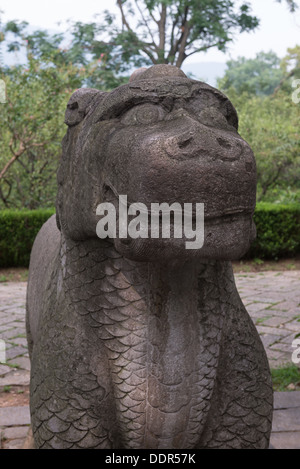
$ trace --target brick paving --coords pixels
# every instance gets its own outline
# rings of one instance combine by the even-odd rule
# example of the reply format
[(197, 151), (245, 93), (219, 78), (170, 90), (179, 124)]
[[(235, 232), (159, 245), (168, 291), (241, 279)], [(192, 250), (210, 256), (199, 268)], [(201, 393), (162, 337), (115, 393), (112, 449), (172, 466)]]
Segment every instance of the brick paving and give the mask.
[(300, 333), (300, 271), (285, 271), (283, 272), (268, 272), (235, 274), (235, 277), (238, 290), (245, 306), (256, 326), (266, 350), (271, 368), (275, 368), (286, 364), (290, 364), (292, 360), (292, 355), (295, 350), (293, 343), (296, 335)]
[[(300, 271), (293, 271), (273, 272), (241, 273), (235, 275), (236, 283), (241, 297), (260, 335), (266, 350), (270, 365), (273, 368), (292, 363), (293, 345), (295, 338), (300, 332)], [(0, 360), (3, 353), (1, 345), (5, 344), (6, 362), (0, 364), (0, 390), (7, 386), (29, 386), (30, 364), (27, 348), (25, 325), (26, 282), (11, 283), (0, 283)], [(275, 399), (271, 447), (275, 449), (300, 449), (300, 392), (275, 393)], [(30, 418), (28, 406), (0, 407), (0, 449), (19, 449), (23, 447), (25, 438), (29, 430)]]

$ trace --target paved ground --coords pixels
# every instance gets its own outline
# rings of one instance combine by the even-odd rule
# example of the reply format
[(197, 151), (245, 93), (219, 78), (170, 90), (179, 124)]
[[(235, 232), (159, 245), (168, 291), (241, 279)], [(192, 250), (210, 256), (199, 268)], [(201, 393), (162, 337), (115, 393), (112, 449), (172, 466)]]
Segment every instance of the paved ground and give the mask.
[[(236, 274), (236, 283), (242, 299), (260, 334), (268, 356), (271, 367), (277, 367), (292, 362), (292, 354), (297, 350), (292, 346), (296, 335), (300, 333), (300, 271), (289, 271), (285, 272), (269, 272)], [(25, 329), (25, 307), (26, 283), (0, 283), (0, 362), (3, 354), (1, 346), (5, 344), (6, 352), (6, 364), (0, 364), (0, 390), (5, 389), (9, 386), (21, 390), (28, 388), (30, 365), (28, 356)], [(300, 449), (300, 392), (275, 393), (275, 403), (271, 444), (274, 449), (296, 448)], [(22, 448), (30, 425), (30, 418), (28, 405), (14, 405), (10, 402), (8, 406), (4, 405), (0, 408), (0, 429), (2, 435), (1, 449), (15, 449)]]
[(283, 272), (268, 272), (237, 274), (235, 277), (238, 290), (247, 310), (254, 322), (260, 335), (268, 356), (271, 368), (277, 367), (287, 363), (291, 363), (291, 358), (296, 349), (292, 347), (296, 335), (300, 333), (300, 271), (285, 271)]

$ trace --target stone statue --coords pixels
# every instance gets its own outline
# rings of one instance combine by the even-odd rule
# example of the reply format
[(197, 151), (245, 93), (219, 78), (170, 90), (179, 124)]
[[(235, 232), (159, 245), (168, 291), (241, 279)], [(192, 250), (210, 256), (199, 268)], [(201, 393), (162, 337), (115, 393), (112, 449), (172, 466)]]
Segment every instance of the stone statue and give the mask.
[[(69, 128), (63, 141), (63, 152), (58, 173), (57, 214), (43, 226), (35, 241), (31, 257), (27, 299), (27, 324), (31, 366), (31, 411), (34, 440), (36, 448), (157, 449), (236, 448), (268, 448), (271, 427), (273, 398), (269, 366), (262, 343), (237, 291), (230, 261), (242, 257), (256, 235), (252, 218), (256, 201), (256, 170), (254, 156), (249, 146), (238, 134), (238, 117), (232, 104), (222, 93), (208, 85), (188, 78), (181, 70), (169, 65), (158, 65), (135, 73), (129, 82), (108, 93), (92, 89), (80, 89), (73, 94), (67, 106), (65, 122)], [(96, 233), (98, 205), (106, 201), (114, 204), (119, 217), (117, 199), (126, 193), (129, 203), (139, 202), (149, 206), (153, 203), (204, 203), (204, 246), (200, 249), (185, 249), (185, 238), (99, 238)]]

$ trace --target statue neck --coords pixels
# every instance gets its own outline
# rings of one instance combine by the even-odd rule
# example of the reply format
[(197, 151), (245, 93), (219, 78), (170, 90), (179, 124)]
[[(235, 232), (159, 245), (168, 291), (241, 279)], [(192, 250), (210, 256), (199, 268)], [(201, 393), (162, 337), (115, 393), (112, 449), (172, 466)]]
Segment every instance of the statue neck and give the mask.
[[(86, 329), (92, 328), (104, 348), (117, 401), (116, 407), (122, 431), (124, 448), (152, 447), (151, 434), (161, 434), (160, 447), (173, 447), (175, 438), (186, 438), (185, 448), (195, 447), (209, 409), (210, 396), (213, 390), (217, 369), (223, 325), (228, 307), (228, 292), (233, 291), (229, 263), (214, 262), (206, 263), (193, 262), (183, 263), (169, 262), (165, 264), (133, 261), (123, 258), (110, 243), (91, 240), (82, 243), (64, 242), (62, 246), (63, 254), (62, 260), (63, 274), (66, 293), (75, 311), (81, 317)], [(138, 410), (138, 418), (133, 429), (129, 428), (126, 408)], [(189, 412), (195, 413), (195, 419), (188, 419)], [(145, 432), (146, 425), (151, 425), (150, 431)]]

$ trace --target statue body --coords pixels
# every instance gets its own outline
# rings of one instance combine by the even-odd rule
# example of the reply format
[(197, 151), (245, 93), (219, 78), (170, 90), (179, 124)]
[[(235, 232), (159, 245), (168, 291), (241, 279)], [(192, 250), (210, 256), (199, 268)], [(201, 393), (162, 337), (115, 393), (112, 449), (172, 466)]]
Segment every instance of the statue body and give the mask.
[[(272, 417), (272, 386), (268, 362), (262, 343), (236, 289), (230, 260), (239, 258), (246, 252), (255, 235), (252, 217), (255, 205), (256, 179), (255, 161), (250, 148), (237, 133), (237, 114), (228, 99), (218, 91), (202, 83), (189, 79), (175, 67), (161, 65), (153, 67), (134, 76), (130, 82), (109, 93), (92, 90), (78, 90), (70, 99), (66, 114), (66, 122), (69, 128), (63, 142), (63, 154), (58, 174), (57, 214), (44, 225), (37, 237), (32, 250), (27, 299), (27, 324), (31, 366), (31, 411), (34, 440), (37, 448), (160, 449), (232, 448), (268, 448)], [(117, 207), (118, 194), (126, 194), (130, 202), (153, 203), (205, 203), (205, 240), (201, 250), (186, 250), (185, 239), (99, 239), (96, 234), (98, 203), (109, 201)]]

